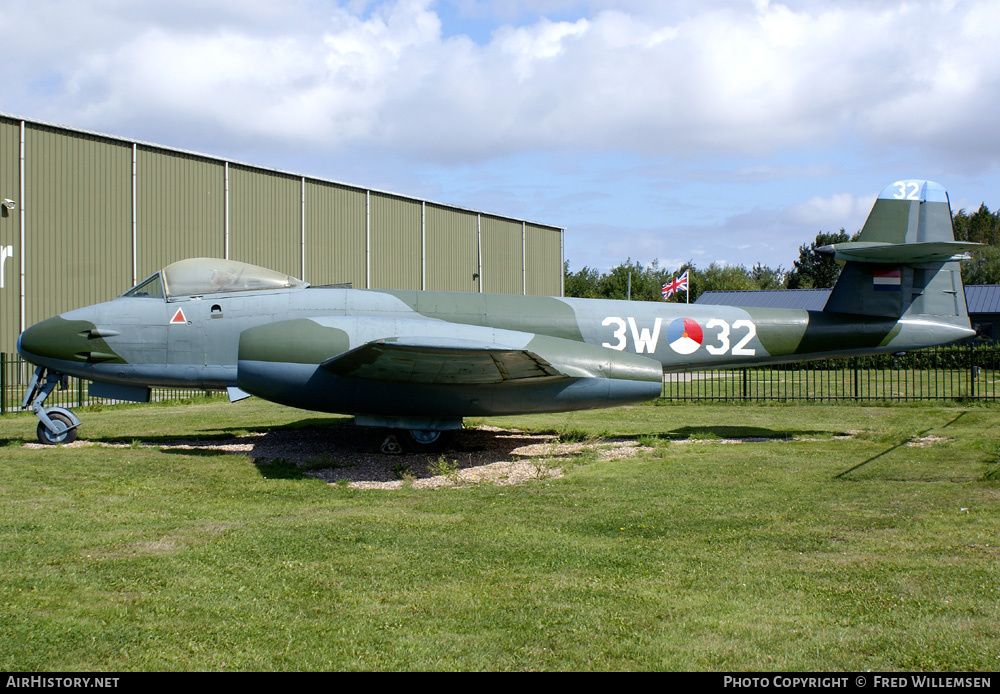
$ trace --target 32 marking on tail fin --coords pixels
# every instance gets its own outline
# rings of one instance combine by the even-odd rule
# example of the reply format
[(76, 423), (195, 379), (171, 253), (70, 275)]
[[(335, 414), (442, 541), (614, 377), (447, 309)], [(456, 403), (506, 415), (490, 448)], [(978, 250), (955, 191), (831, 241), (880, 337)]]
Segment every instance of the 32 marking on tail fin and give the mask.
[(882, 199), (923, 202), (948, 202), (947, 193), (943, 186), (932, 181), (913, 179), (898, 180), (884, 188), (878, 197)]
[(890, 185), (898, 188), (897, 193), (892, 196), (896, 199), (914, 200), (918, 201), (922, 199), (920, 193), (922, 186), (920, 181), (897, 181)]

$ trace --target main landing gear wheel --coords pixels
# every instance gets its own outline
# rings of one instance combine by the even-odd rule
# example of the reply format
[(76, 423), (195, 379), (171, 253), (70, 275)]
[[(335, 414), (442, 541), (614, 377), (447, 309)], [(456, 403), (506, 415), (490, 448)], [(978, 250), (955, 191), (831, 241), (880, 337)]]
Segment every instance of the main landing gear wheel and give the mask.
[(438, 452), (442, 451), (450, 444), (454, 437), (454, 431), (408, 429), (410, 430), (406, 430), (403, 437), (405, 449), (415, 452)]
[(398, 430), (387, 435), (380, 446), (380, 451), (385, 454), (392, 455), (397, 455), (405, 453), (435, 453), (443, 451), (451, 442), (454, 436), (455, 431), (425, 430), (409, 429), (411, 430)]
[(395, 433), (390, 433), (385, 438), (380, 446), (380, 450), (383, 454), (390, 455), (398, 455), (404, 453), (403, 448)]
[(77, 439), (77, 429), (71, 419), (63, 413), (57, 412), (53, 412), (48, 415), (52, 421), (57, 422), (67, 428), (59, 434), (54, 434), (40, 421), (37, 427), (36, 432), (38, 440), (45, 445), (49, 445), (66, 444), (71, 443)]

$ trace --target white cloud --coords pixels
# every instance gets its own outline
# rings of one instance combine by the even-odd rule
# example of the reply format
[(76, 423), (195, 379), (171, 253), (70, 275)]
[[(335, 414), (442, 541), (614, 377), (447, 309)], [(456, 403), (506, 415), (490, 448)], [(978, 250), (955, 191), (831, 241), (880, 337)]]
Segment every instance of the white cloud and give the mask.
[[(581, 14), (573, 21), (533, 19), (530, 23), (498, 27), (487, 45), (444, 34), (437, 6), (428, 0), (396, 0), (340, 6), (309, 3), (226, 2), (207, 6), (194, 2), (16, 2), (1, 3), (15, 22), (6, 31), (0, 56), (22, 83), (12, 89), (5, 107), (35, 118), (71, 113), (74, 125), (129, 133), (149, 123), (181, 122), (237, 140), (261, 140), (334, 153), (350, 148), (372, 148), (437, 161), (476, 160), (528, 149), (619, 150), (686, 157), (703, 153), (756, 157), (787, 149), (832, 147), (847, 138), (860, 138), (875, 146), (901, 146), (962, 153), (982, 163), (1000, 160), (1000, 138), (991, 120), (1000, 94), (1000, 48), (986, 28), (997, 24), (996, 3), (770, 3), (714, 2), (678, 10), (637, 2), (593, 2), (588, 6), (552, 0), (552, 12)], [(495, 13), (524, 17), (526, 4), (514, 0), (494, 7)], [(489, 8), (470, 0), (464, 11), (485, 12)]]
[(876, 195), (858, 197), (848, 193), (840, 193), (825, 197), (817, 196), (790, 208), (787, 214), (788, 221), (804, 229), (813, 229), (830, 233), (838, 231), (841, 226), (850, 234), (860, 230), (875, 201)]

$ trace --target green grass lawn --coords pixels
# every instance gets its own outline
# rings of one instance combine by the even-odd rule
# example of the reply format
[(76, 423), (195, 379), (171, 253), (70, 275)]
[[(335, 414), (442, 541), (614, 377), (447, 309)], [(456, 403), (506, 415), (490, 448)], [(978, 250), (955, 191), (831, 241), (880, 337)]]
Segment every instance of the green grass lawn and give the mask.
[(475, 421), (500, 426), (562, 432), (565, 437), (612, 436), (634, 437), (648, 447), (634, 458), (605, 462), (592, 452), (559, 462), (566, 476), (507, 486), (361, 491), (306, 478), (270, 479), (247, 456), (140, 445), (181, 438), (220, 439), (255, 431), (344, 421), (252, 400), (231, 405), (219, 402), (82, 411), (81, 439), (131, 446), (33, 449), (35, 418), (18, 414), (0, 419), (0, 670), (591, 670), (996, 670), (1000, 665), (1000, 447), (995, 439), (999, 410), (981, 406), (671, 405)]

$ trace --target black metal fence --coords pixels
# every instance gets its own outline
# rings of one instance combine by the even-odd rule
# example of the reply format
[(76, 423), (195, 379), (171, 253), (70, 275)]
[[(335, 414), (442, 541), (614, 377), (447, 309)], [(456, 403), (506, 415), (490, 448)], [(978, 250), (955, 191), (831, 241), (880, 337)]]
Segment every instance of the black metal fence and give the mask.
[(1000, 344), (989, 342), (972, 342), (962, 345), (921, 350), (899, 355), (883, 355), (738, 369), (714, 370), (666, 375), (662, 396), (671, 400), (821, 401), (851, 401), (996, 400), (1000, 395)]
[[(0, 414), (19, 410), (34, 367), (16, 355), (0, 353)], [(46, 407), (59, 406), (69, 408), (74, 408), (98, 404), (117, 404), (124, 401), (103, 398), (89, 397), (87, 381), (70, 376), (67, 380), (67, 386), (62, 389), (58, 388), (51, 393), (45, 403)], [(179, 400), (214, 395), (211, 391), (195, 389), (152, 388), (151, 401)]]
[[(662, 397), (673, 400), (818, 401), (1000, 400), (1000, 342), (971, 342), (963, 345), (922, 350), (899, 355), (884, 355), (737, 369), (711, 370), (672, 374), (665, 376)], [(19, 409), (33, 367), (18, 356), (0, 353), (0, 414)], [(67, 389), (53, 391), (45, 406), (79, 407), (98, 403), (113, 404), (118, 401), (90, 397), (84, 380), (69, 377)], [(211, 395), (204, 390), (153, 388), (152, 400), (181, 399)]]

